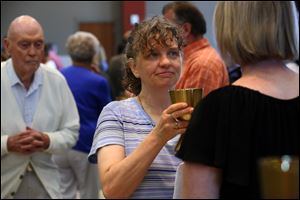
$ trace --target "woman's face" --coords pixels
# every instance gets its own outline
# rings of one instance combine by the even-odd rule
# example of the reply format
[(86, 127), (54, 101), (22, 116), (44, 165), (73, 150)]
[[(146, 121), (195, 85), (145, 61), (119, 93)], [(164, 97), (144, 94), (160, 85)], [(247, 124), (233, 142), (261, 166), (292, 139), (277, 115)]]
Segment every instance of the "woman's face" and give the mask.
[(154, 46), (152, 49), (146, 50), (143, 54), (139, 53), (136, 59), (135, 65), (133, 70), (136, 77), (141, 78), (142, 88), (148, 87), (161, 89), (162, 88), (170, 89), (174, 87), (180, 76), (182, 60), (180, 51), (176, 42), (172, 42), (169, 47), (163, 47), (159, 45)]

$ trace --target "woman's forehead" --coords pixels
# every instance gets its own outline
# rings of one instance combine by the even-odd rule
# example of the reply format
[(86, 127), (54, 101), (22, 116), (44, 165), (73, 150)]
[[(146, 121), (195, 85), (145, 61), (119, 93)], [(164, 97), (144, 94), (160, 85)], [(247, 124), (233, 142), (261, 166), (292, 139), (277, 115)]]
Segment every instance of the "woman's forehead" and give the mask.
[(178, 43), (175, 37), (167, 37), (169, 38), (162, 37), (160, 38), (154, 37), (147, 39), (147, 41), (145, 45), (144, 43), (145, 49), (163, 48), (168, 48), (173, 47), (177, 48), (178, 47)]

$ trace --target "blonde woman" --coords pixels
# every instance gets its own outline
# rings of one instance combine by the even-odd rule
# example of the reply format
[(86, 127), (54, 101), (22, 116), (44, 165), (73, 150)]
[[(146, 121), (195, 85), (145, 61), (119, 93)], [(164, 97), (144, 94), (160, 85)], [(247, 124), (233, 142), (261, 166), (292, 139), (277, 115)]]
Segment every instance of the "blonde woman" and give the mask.
[(178, 188), (181, 188), (180, 198), (186, 199), (191, 198), (247, 198), (256, 199), (260, 197), (257, 169), (257, 160), (262, 157), (274, 155), (278, 156), (286, 154), (299, 155), (299, 75), (284, 65), (287, 60), (293, 60), (299, 58), (298, 24), (295, 20), (295, 8), (292, 2), (284, 1), (231, 1), (231, 2), (218, 2), (215, 13), (215, 25), (217, 41), (224, 58), (232, 60), (236, 63), (241, 65), (242, 77), (229, 86), (211, 92), (195, 109), (180, 150), (177, 155), (185, 161), (181, 169), (181, 184)]

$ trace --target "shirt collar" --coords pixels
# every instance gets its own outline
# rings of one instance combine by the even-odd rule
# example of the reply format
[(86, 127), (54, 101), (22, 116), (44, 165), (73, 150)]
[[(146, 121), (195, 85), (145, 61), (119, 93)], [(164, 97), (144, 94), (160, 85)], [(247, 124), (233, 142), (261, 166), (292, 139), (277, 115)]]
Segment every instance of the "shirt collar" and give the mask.
[[(20, 80), (16, 74), (16, 73), (13, 66), (12, 61), (10, 58), (7, 62), (8, 68), (7, 66), (8, 74), (8, 79), (9, 77), (11, 87), (12, 87), (19, 84), (23, 86), (23, 84)], [(42, 85), (43, 75), (42, 77), (41, 65), (36, 71), (34, 75), (34, 79), (30, 87), (30, 88), (35, 89), (40, 85)]]
[(208, 39), (203, 37), (204, 38), (202, 38), (191, 43), (187, 45), (184, 49), (184, 54), (187, 58), (188, 56), (188, 55), (193, 53), (194, 52), (198, 50), (206, 47), (210, 45)]

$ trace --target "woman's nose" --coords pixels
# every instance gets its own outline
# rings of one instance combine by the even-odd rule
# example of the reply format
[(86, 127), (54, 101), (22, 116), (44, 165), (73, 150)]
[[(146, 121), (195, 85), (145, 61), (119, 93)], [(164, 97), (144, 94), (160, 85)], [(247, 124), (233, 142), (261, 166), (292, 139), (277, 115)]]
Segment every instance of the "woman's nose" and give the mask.
[(161, 66), (168, 65), (170, 64), (170, 60), (166, 54), (162, 54), (160, 58), (160, 64)]

